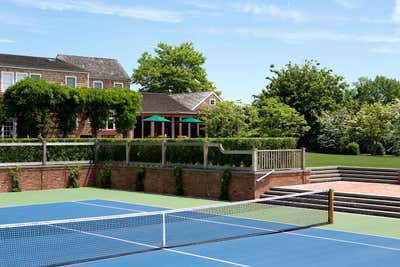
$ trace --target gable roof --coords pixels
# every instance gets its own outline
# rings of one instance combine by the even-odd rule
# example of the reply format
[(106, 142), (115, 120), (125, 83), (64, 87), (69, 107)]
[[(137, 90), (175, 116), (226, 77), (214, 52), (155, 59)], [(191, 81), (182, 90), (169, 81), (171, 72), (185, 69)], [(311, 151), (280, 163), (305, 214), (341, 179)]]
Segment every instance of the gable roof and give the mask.
[(69, 63), (84, 69), (90, 73), (90, 78), (98, 79), (121, 80), (129, 80), (130, 78), (127, 73), (121, 65), (116, 59), (105, 58), (89, 57), (78, 56), (72, 55), (57, 55), (57, 58), (61, 60)]
[(170, 95), (163, 93), (142, 93), (142, 113), (149, 113), (168, 114), (166, 113), (173, 114), (197, 114), (197, 112), (193, 111), (172, 98)]
[(199, 105), (212, 95), (213, 95), (221, 101), (223, 100), (214, 92), (212, 91), (208, 91), (206, 92), (200, 92), (186, 93), (174, 94), (170, 95), (173, 99), (177, 101), (186, 107), (191, 110), (195, 110)]
[(11, 67), (31, 69), (44, 70), (53, 70), (62, 71), (79, 72), (88, 73), (87, 71), (77, 66), (68, 63), (63, 61), (56, 58), (35, 57), (29, 56), (14, 55), (6, 54), (0, 54), (0, 66), (7, 67)]

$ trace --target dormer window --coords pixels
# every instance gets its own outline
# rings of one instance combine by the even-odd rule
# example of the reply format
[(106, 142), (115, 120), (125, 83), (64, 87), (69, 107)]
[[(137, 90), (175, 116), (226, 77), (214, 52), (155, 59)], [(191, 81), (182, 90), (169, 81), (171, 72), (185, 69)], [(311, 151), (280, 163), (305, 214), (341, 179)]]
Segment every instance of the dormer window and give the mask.
[(216, 100), (217, 99), (214, 98), (210, 99), (210, 105), (214, 106), (215, 104), (216, 106)]

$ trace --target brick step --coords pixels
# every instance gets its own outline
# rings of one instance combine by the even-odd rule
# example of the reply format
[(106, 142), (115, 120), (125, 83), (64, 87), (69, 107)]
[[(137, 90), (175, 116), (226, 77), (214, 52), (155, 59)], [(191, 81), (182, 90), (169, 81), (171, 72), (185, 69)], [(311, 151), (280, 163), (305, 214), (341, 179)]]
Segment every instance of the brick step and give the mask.
[(360, 173), (355, 174), (348, 172), (344, 173), (341, 173), (341, 177), (351, 177), (358, 178), (375, 179), (389, 179), (398, 180), (398, 176), (383, 175), (367, 174), (358, 174)]
[(347, 170), (341, 170), (337, 172), (340, 172), (342, 174), (353, 174), (370, 175), (379, 176), (377, 175), (383, 176), (398, 177), (399, 173), (400, 172), (388, 171), (372, 171), (354, 170), (349, 170), (345, 169)]
[(314, 174), (332, 174), (334, 173), (337, 174), (335, 173), (339, 174), (339, 170), (335, 169), (331, 169), (327, 170), (311, 170), (311, 174), (313, 175)]
[(310, 183), (320, 183), (329, 182), (342, 181), (342, 179), (340, 178), (334, 177), (330, 177), (332, 178), (310, 178)]
[(337, 168), (341, 171), (352, 170), (366, 171), (379, 172), (400, 172), (400, 169), (388, 168), (380, 168), (362, 167), (349, 167), (343, 166), (345, 167), (339, 167)]
[(390, 179), (369, 179), (365, 178), (347, 177), (342, 177), (342, 181), (358, 182), (375, 183), (395, 184), (399, 184), (399, 182), (398, 180)]
[(338, 173), (334, 173), (330, 174), (312, 174), (310, 175), (310, 179), (315, 178), (329, 178), (336, 177), (340, 178), (342, 176)]

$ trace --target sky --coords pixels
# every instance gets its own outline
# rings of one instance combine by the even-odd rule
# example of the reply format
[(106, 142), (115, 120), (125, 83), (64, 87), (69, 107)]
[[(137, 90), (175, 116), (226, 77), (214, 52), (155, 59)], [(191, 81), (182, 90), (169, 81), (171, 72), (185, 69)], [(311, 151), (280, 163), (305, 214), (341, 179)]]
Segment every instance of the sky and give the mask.
[(373, 78), (377, 75), (383, 75), (400, 80), (400, 0), (195, 0), (12, 0), (0, 0), (0, 53), (53, 57), (59, 54), (69, 54), (85, 56), (108, 57), (118, 59), (130, 76), (142, 53), (153, 51), (155, 46), (160, 42), (176, 45), (188, 41), (193, 42), (196, 49), (204, 54), (207, 59), (205, 66), (209, 78), (221, 93), (224, 100), (240, 100), (246, 103), (252, 102), (253, 95), (260, 93), (267, 83), (266, 77), (270, 75), (269, 67), (272, 63), (279, 68), (290, 62), (301, 64), (307, 59), (313, 59), (342, 76), (351, 84), (362, 76)]

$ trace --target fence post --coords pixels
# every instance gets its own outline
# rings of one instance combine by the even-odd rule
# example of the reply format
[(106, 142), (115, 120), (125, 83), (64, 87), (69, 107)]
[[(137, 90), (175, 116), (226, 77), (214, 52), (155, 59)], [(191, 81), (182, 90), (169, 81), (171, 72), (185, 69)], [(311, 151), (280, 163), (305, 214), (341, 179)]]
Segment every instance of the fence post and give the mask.
[(95, 147), (94, 154), (95, 152), (94, 159), (96, 165), (98, 162), (98, 158), (99, 144), (98, 140), (96, 140), (95, 143)]
[(203, 168), (206, 169), (208, 165), (208, 149), (209, 151), (208, 141), (204, 141), (203, 144)]
[(306, 149), (307, 148), (303, 147), (301, 149), (301, 159), (300, 157), (301, 163), (301, 169), (304, 170), (306, 169)]
[(166, 163), (166, 151), (167, 145), (166, 147), (166, 142), (165, 139), (162, 143), (162, 160), (161, 164), (163, 168), (164, 167)]
[(130, 160), (130, 152), (131, 148), (130, 150), (131, 146), (129, 140), (127, 140), (125, 145), (126, 151), (126, 164), (128, 167)]
[(258, 152), (257, 148), (253, 148), (252, 153), (252, 169), (255, 173), (258, 169)]
[(42, 141), (42, 165), (46, 165), (47, 163), (47, 143), (46, 141)]

